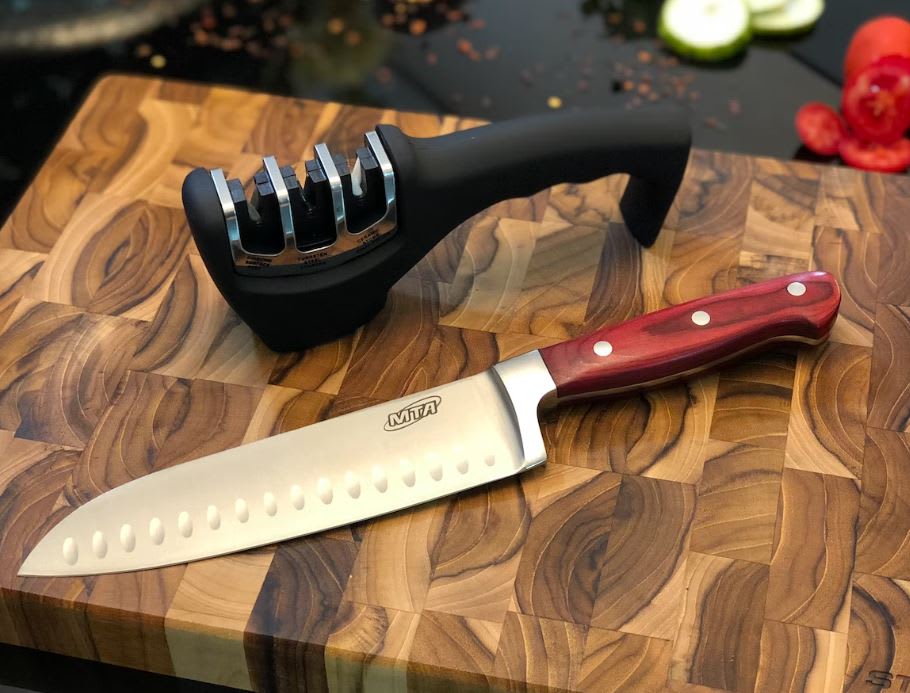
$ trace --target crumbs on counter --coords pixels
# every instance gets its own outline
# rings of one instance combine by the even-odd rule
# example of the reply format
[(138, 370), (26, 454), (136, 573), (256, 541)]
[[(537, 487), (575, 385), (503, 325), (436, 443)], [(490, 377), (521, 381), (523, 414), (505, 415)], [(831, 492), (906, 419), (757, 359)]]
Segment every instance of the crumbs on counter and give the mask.
[[(374, 27), (409, 37), (417, 43), (425, 65), (430, 69), (444, 61), (463, 60), (475, 63), (499, 62), (508, 47), (491, 42), (488, 19), (477, 15), (484, 5), (457, 0), (378, 0), (369, 7), (339, 3), (335, 6), (309, 3), (305, 0), (217, 0), (201, 7), (189, 22), (188, 43), (201, 48), (231, 52), (245, 51), (248, 55), (261, 60), (304, 59), (320, 56), (331, 42), (348, 49), (370, 48), (366, 42), (374, 41)], [(557, 94), (541, 95), (550, 110), (586, 103), (585, 96), (605, 87), (618, 95), (625, 109), (635, 109), (655, 102), (670, 101), (689, 106), (700, 100), (695, 71), (666, 50), (653, 38), (654, 18), (640, 9), (624, 9), (611, 2), (593, 0), (589, 14), (601, 17), (606, 49), (569, 57), (559, 65), (532, 64), (515, 69), (515, 79), (532, 91), (554, 81), (567, 85)], [(723, 119), (740, 117), (743, 104), (733, 97), (720, 106), (721, 112), (701, 121), (707, 128), (724, 129)], [(134, 47), (134, 55), (158, 70), (167, 64), (165, 56), (148, 40)], [(375, 63), (366, 69), (380, 86), (392, 85), (394, 72), (389, 65)], [(493, 98), (488, 95), (479, 98), (480, 107), (490, 109)], [(448, 100), (454, 105), (462, 103), (463, 94), (450, 94)], [(317, 31), (300, 32), (321, 17)], [(554, 16), (557, 24), (566, 17), (565, 9)], [(433, 41), (427, 36), (436, 31)], [(538, 77), (547, 72), (547, 80)]]

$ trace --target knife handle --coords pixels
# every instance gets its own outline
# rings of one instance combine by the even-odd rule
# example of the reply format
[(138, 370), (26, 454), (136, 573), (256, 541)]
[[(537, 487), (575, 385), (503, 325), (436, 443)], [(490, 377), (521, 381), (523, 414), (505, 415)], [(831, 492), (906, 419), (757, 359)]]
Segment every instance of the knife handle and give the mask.
[(840, 300), (840, 291), (836, 280), (827, 272), (813, 271), (778, 278), (698, 299), (651, 313), (618, 325), (605, 327), (590, 334), (540, 349), (540, 354), (556, 385), (556, 395), (559, 400), (605, 396), (643, 389), (683, 378), (724, 364), (742, 355), (755, 352), (774, 342), (821, 343), (828, 335), (836, 318)]

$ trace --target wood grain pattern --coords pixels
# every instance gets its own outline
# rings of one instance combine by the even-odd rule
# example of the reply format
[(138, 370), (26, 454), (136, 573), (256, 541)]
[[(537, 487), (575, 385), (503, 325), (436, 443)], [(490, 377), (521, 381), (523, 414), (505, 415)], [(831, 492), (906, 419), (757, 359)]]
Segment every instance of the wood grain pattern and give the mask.
[[(86, 197), (74, 213), (73, 218), (36, 277), (27, 295), (33, 299), (83, 307), (89, 311), (145, 320), (152, 319), (181, 260), (185, 254), (188, 241), (185, 231), (185, 220), (180, 211), (105, 195), (92, 195)], [(154, 255), (158, 261), (154, 263), (147, 262), (148, 255)]]
[(910, 580), (910, 552), (907, 547), (910, 536), (910, 491), (907, 487), (910, 480), (905, 472), (910, 461), (910, 435), (870, 428), (866, 442), (862, 482), (862, 492), (857, 527), (856, 568), (858, 572)]
[(253, 690), (324, 690), (327, 686), (324, 650), (331, 632), (333, 619), (340, 606), (345, 587), (356, 557), (356, 546), (351, 542), (317, 536), (283, 543), (276, 551), (245, 629), (244, 646)]
[(759, 381), (750, 381), (721, 377), (718, 384), (710, 434), (713, 439), (783, 450), (786, 446), (787, 429), (790, 415), (790, 402), (792, 394), (790, 387)]
[(504, 624), (429, 611), (425, 611), (421, 615), (414, 637), (408, 669), (408, 690), (421, 690), (438, 688), (471, 691), (488, 690), (493, 675), (497, 645)]
[(875, 340), (873, 346), (868, 425), (889, 430), (910, 431), (910, 385), (904, 376), (910, 366), (910, 307), (880, 304), (876, 313)]
[(786, 444), (786, 465), (793, 468), (855, 478), (862, 475), (864, 432), (867, 410), (867, 395), (870, 377), (871, 355), (869, 348), (831, 342), (823, 348), (799, 353), (797, 363)]
[(663, 299), (672, 305), (711, 294), (736, 288), (740, 285), (738, 278), (738, 263), (742, 238), (741, 230), (735, 228), (731, 230), (725, 229), (714, 236), (690, 232), (676, 232), (673, 237), (671, 251), (665, 265), (666, 280), (663, 292)]
[(830, 272), (839, 280), (842, 287), (842, 297), (838, 320), (834, 328), (837, 341), (867, 347), (872, 345), (872, 332), (875, 322), (875, 307), (882, 261), (894, 251), (884, 235), (863, 233), (859, 231), (817, 226), (814, 233), (812, 267)]
[(870, 672), (881, 672), (897, 680), (897, 685), (901, 687), (910, 676), (910, 631), (908, 627), (908, 615), (910, 607), (910, 583), (881, 577), (858, 574), (854, 580), (848, 646), (849, 655), (846, 672), (844, 690), (850, 693), (869, 690)]
[[(173, 661), (169, 655), (165, 630), (165, 617), (186, 570), (186, 566), (179, 565), (149, 571), (99, 576), (92, 582), (86, 612), (88, 627), (99, 658), (112, 664), (167, 674), (175, 673)], [(124, 611), (141, 614), (143, 618), (126, 621), (118, 616)]]
[(432, 570), (431, 558), (427, 548), (433, 544), (440, 527), (439, 515), (444, 513), (448, 500), (427, 504), (412, 512), (402, 512), (378, 519), (369, 526), (365, 535), (347, 586), (345, 598), (352, 601), (412, 612), (421, 612), (426, 601)]
[(773, 547), (783, 460), (783, 454), (777, 450), (736, 443), (713, 441), (708, 449), (702, 477), (697, 489), (698, 500), (696, 513), (693, 520), (690, 547), (691, 551), (769, 564)]
[[(272, 355), (236, 317), (212, 285), (188, 232), (180, 205), (181, 178), (193, 167), (219, 165), (248, 185), (265, 154), (299, 166), (319, 140), (350, 154), (366, 130), (385, 120), (423, 137), (471, 126), (471, 119), (355, 108), (147, 78), (114, 76), (97, 83), (0, 233), (0, 641), (259, 691), (610, 691), (695, 693), (871, 690), (870, 671), (890, 673), (894, 691), (910, 680), (910, 432), (910, 284), (907, 280), (910, 185), (905, 178), (694, 150), (682, 188), (655, 245), (643, 250), (630, 239), (617, 208), (626, 177), (555, 187), (532, 198), (500, 202), (455, 230), (393, 288), (384, 311), (350, 337), (298, 354)], [(480, 372), (497, 361), (665, 307), (790, 272), (817, 269), (835, 274), (843, 292), (840, 317), (825, 348), (783, 347), (689, 382), (604, 402), (576, 403), (543, 412), (542, 428), (550, 462), (521, 476), (389, 517), (237, 555), (145, 573), (79, 579), (17, 578), (18, 563), (55, 522), (96, 495), (145, 473)]]
[(598, 584), (591, 625), (599, 628), (670, 640), (675, 636), (682, 612), (686, 549), (695, 505), (695, 489), (691, 486), (640, 477), (624, 477), (621, 487), (608, 540), (606, 557)]
[(541, 509), (532, 519), (515, 582), (515, 602), (519, 613), (588, 625), (591, 620), (599, 577), (604, 565), (611, 522), (620, 484), (620, 475), (604, 472), (588, 479)]
[(859, 176), (852, 175), (848, 170), (841, 168), (827, 168), (821, 171), (821, 186), (816, 204), (816, 217), (818, 226), (827, 226), (851, 230), (861, 230), (867, 233), (880, 233), (884, 231), (883, 219), (887, 197), (885, 176), (879, 174)]
[(198, 562), (187, 566), (165, 616), (165, 632), (175, 674), (180, 677), (247, 689), (252, 685), (244, 654), (242, 634), (263, 584), (274, 554), (273, 546), (257, 550)]
[(847, 658), (847, 638), (846, 634), (766, 620), (762, 632), (760, 663), (755, 687), (756, 691), (831, 693), (842, 690)]
[(451, 284), (444, 285), (442, 325), (496, 332), (520, 332), (565, 339), (577, 331), (577, 326), (584, 322), (586, 301), (592, 290), (594, 269), (603, 243), (604, 233), (596, 227), (581, 227), (574, 229), (572, 242), (565, 243), (565, 223), (548, 221), (537, 223), (490, 217), (495, 223), (476, 225), (465, 247), (461, 262)]
[(719, 152), (701, 151), (695, 150), (690, 156), (690, 165), (679, 193), (674, 203), (679, 209), (679, 219), (675, 229), (679, 232), (713, 235), (740, 232), (745, 223), (755, 166), (752, 159)]
[[(493, 669), (495, 677), (508, 682), (506, 689), (525, 690), (526, 686), (557, 690), (570, 689), (578, 674), (582, 662), (587, 629), (577, 624), (518, 614), (509, 612), (505, 617)], [(512, 682), (525, 682), (518, 685)]]
[(603, 470), (637, 475), (685, 483), (696, 483), (701, 476), (711, 426), (718, 380), (716, 376), (705, 376), (682, 384), (665, 387), (611, 401), (565, 405), (554, 411), (543, 424), (544, 437), (550, 444), (550, 461)]
[(279, 355), (270, 374), (269, 383), (306, 391), (316, 391), (331, 394), (338, 394), (339, 389), (347, 373), (359, 335), (359, 331), (341, 339), (311, 348), (303, 352), (288, 352)]
[(103, 159), (103, 155), (89, 154), (82, 150), (65, 148), (61, 146), (53, 151), (7, 221), (0, 229), (0, 246), (32, 252), (47, 253), (52, 249), (77, 206), (89, 189), (95, 169)]
[(248, 151), (255, 153), (272, 153), (283, 161), (291, 161), (296, 162), (306, 158), (312, 158), (312, 152), (308, 152), (307, 148), (323, 140), (326, 131), (338, 114), (338, 108), (330, 111), (310, 108), (303, 102), (289, 99), (269, 99), (262, 108), (258, 119), (245, 145)]
[(46, 256), (40, 253), (11, 250), (0, 250), (0, 330), (5, 325), (42, 265)]
[(612, 631), (591, 627), (588, 632), (583, 658), (575, 687), (579, 690), (600, 691), (606, 693), (636, 692), (649, 693), (664, 690), (672, 653), (672, 642)]
[(751, 187), (741, 252), (740, 264), (749, 270), (753, 280), (767, 272), (772, 276), (788, 273), (780, 271), (785, 266), (793, 267), (792, 272), (807, 269), (813, 241), (813, 231), (815, 224), (815, 208), (819, 186), (816, 173), (808, 178), (799, 176), (784, 163), (784, 170), (768, 171), (760, 167), (756, 171)]
[(426, 596), (425, 609), (501, 623), (511, 603), (514, 583), (530, 524), (531, 513), (518, 480), (507, 480), (475, 492), (459, 495), (446, 506), (438, 533), (434, 535), (430, 557), (432, 572)]
[(768, 567), (754, 563), (690, 552), (687, 560), (684, 614), (675, 643), (670, 673), (671, 680), (702, 685), (724, 690), (745, 691), (753, 689), (760, 661), (760, 642), (765, 599), (768, 583)]
[(407, 664), (419, 620), (418, 614), (347, 602), (342, 602), (325, 651), (329, 691), (362, 690), (374, 690), (407, 691)]
[[(771, 619), (839, 632), (846, 632), (850, 598), (850, 579), (853, 569), (855, 538), (855, 524), (858, 511), (859, 495), (855, 480), (788, 469), (784, 470), (782, 480), (776, 543), (771, 563), (766, 614)], [(805, 565), (802, 570), (793, 570), (799, 564)]]
[(910, 305), (910, 288), (906, 285), (901, 269), (906, 266), (910, 253), (903, 240), (905, 236), (906, 220), (910, 211), (910, 189), (903, 181), (891, 179), (896, 177), (882, 177), (884, 191), (881, 206), (883, 233), (883, 242), (888, 252), (881, 254), (878, 278), (879, 287), (877, 297), (880, 302), (895, 305)]
[(196, 378), (254, 386), (266, 385), (278, 356), (253, 338), (250, 330), (227, 305), (208, 277), (200, 257), (190, 255), (183, 258), (158, 309), (135, 354), (131, 369), (185, 378)]

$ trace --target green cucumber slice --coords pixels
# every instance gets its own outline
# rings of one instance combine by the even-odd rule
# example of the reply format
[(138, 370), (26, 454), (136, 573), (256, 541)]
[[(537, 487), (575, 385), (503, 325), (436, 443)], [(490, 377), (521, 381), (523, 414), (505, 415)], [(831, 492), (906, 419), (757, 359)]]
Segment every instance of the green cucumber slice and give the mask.
[(658, 23), (658, 34), (671, 49), (680, 55), (698, 60), (713, 61), (726, 59), (740, 52), (748, 43), (751, 37), (749, 10), (743, 0), (667, 0), (662, 7)]
[(778, 10), (754, 14), (752, 18), (752, 30), (757, 34), (771, 36), (782, 36), (800, 33), (808, 30), (814, 26), (824, 10), (824, 0), (787, 0), (786, 4)]
[(780, 9), (786, 5), (787, 0), (747, 0), (747, 4), (750, 11), (753, 15), (757, 13), (762, 13)]

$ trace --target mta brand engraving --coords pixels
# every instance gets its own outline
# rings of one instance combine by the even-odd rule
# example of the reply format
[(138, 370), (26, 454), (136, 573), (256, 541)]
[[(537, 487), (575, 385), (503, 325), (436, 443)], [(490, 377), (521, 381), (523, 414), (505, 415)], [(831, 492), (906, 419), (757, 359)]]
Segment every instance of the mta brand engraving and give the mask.
[(396, 412), (390, 413), (384, 426), (384, 430), (389, 431), (396, 431), (411, 425), (428, 416), (436, 414), (441, 403), (441, 397), (435, 395), (423, 398), (407, 405)]

